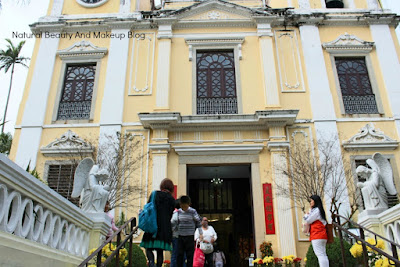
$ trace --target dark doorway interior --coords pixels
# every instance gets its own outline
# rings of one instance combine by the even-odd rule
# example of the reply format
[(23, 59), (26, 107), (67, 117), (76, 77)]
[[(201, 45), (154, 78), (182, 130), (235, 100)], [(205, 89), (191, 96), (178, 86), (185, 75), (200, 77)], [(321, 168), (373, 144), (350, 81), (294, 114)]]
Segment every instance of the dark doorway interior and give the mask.
[(250, 254), (254, 252), (254, 238), (253, 215), (250, 180), (250, 165), (240, 165), (238, 166), (188, 166), (187, 172), (188, 182), (188, 193), (192, 200), (192, 207), (196, 209), (200, 215), (208, 217), (210, 223), (214, 228), (218, 236), (217, 244), (225, 254), (227, 259), (227, 266), (248, 266), (246, 259)]

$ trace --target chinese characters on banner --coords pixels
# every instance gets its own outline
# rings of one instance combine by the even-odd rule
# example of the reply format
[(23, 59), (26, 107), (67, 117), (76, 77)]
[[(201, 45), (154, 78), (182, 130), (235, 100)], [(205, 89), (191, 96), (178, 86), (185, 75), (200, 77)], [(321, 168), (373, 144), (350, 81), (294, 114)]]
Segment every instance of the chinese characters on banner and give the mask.
[(265, 218), (266, 230), (266, 234), (275, 234), (274, 215), (273, 211), (272, 192), (272, 188), (271, 184), (267, 183), (263, 184), (263, 192), (264, 208)]

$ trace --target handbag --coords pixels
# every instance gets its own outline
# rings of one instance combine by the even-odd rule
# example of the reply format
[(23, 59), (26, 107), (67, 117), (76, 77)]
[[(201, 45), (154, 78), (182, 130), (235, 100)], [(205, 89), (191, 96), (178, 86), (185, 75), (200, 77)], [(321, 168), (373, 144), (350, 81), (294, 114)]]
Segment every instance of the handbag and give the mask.
[(157, 234), (157, 215), (155, 203), (155, 199), (156, 191), (153, 191), (151, 195), (150, 201), (145, 205), (143, 209), (139, 214), (139, 223), (138, 228), (142, 229), (144, 232), (148, 233), (153, 234), (153, 238), (155, 238)]
[(202, 241), (200, 243), (200, 249), (205, 253), (203, 254), (208, 254), (213, 252), (213, 245), (210, 243), (206, 243)]
[(333, 229), (333, 225), (331, 224), (326, 224), (327, 239), (327, 243), (329, 244), (334, 242)]
[(205, 257), (204, 252), (200, 249), (199, 244), (197, 241), (193, 258), (193, 267), (203, 267), (205, 262)]

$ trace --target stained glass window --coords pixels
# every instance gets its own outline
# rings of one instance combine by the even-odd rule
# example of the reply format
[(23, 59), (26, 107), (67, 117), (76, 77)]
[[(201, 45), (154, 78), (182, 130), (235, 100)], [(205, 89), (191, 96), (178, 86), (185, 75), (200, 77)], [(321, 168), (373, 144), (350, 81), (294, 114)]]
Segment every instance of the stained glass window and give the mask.
[(375, 114), (379, 113), (378, 110), (374, 93), (373, 93), (364, 57), (356, 58), (351, 57), (335, 58), (336, 65), (345, 111), (348, 114)]
[(67, 65), (62, 94), (59, 106), (57, 118), (59, 120), (70, 120), (89, 119), (90, 115), (96, 68), (96, 64), (87, 64), (83, 65)]

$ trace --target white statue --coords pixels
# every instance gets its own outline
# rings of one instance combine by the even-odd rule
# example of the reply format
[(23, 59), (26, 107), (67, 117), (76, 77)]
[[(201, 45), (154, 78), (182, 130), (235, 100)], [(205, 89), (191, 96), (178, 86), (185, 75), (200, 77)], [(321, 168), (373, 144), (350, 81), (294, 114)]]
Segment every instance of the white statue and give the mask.
[(365, 210), (387, 209), (388, 207), (387, 192), (391, 195), (396, 195), (397, 193), (393, 180), (393, 173), (389, 161), (385, 158), (379, 153), (375, 153), (372, 158), (366, 161), (370, 169), (364, 166), (360, 166), (356, 168), (356, 173), (366, 179), (366, 182), (361, 182), (357, 183), (357, 187), (361, 188), (362, 195), (364, 200), (364, 206)]
[(100, 169), (98, 165), (95, 165), (93, 160), (90, 158), (86, 158), (80, 162), (75, 172), (73, 190), (71, 196), (73, 197), (77, 197), (81, 196), (80, 201), (82, 210), (91, 213), (104, 212), (105, 205), (108, 198), (109, 192), (109, 185), (101, 185), (100, 182), (104, 182), (108, 179), (109, 175), (108, 171), (104, 169)]

